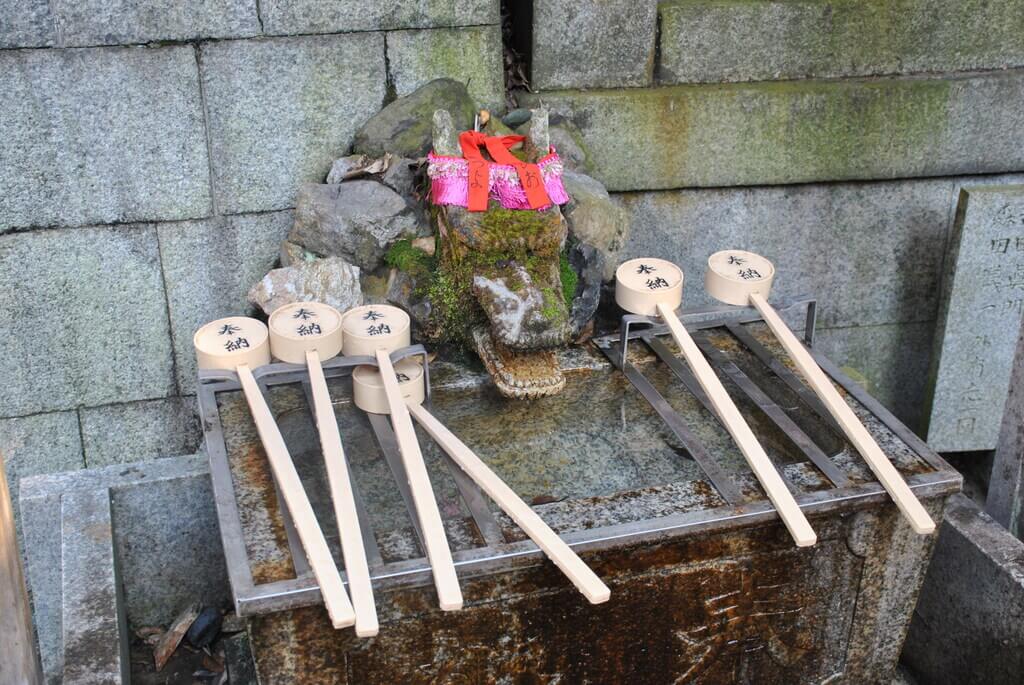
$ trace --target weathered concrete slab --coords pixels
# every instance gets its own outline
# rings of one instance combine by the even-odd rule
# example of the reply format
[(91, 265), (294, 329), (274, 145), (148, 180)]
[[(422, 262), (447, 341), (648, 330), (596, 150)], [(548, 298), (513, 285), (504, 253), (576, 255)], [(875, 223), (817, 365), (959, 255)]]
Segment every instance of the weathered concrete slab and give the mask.
[(64, 656), (63, 683), (99, 684), (128, 682), (130, 670), (128, 655), (129, 638), (120, 593), (119, 570), (114, 546), (109, 492), (105, 487), (96, 490), (67, 493), (61, 496), (62, 551), (61, 555), (63, 616), (62, 621), (62, 643)]
[(0, 233), (13, 228), (33, 226), (66, 226), (161, 219), (182, 219), (208, 215), (210, 211), (209, 172), (195, 52), (190, 46), (174, 46), (157, 48), (109, 48), (52, 51), (46, 50), (6, 51), (0, 54), (0, 121), (4, 121), (4, 134), (0, 139), (0, 158), (7, 160), (0, 172)]
[(964, 496), (956, 496), (950, 499), (933, 556), (903, 651), (903, 660), (920, 682), (955, 683), (966, 685), (1017, 685), (1024, 670), (1024, 549), (1024, 543), (1012, 536)]
[(932, 323), (926, 322), (825, 329), (819, 329), (814, 347), (841, 366), (855, 371), (867, 379), (867, 390), (903, 422), (914, 430), (920, 430), (924, 422), (922, 403), (927, 383), (927, 373), (931, 354), (934, 328)]
[(387, 30), (392, 29), (468, 26), (486, 24), (500, 23), (499, 4), (496, 0), (443, 0), (439, 2), (361, 2), (357, 0), (263, 0), (260, 4), (264, 30), (269, 35)]
[(172, 398), (80, 409), (85, 461), (89, 468), (101, 466), (195, 453), (201, 444), (202, 436), (194, 397), (170, 397)]
[(5, 381), (5, 390), (0, 399), (0, 415), (19, 415), (115, 402), (163, 397), (174, 393), (170, 340), (156, 231), (149, 226), (122, 226), (118, 227), (39, 231), (0, 236), (0, 320), (11, 322), (0, 327), (0, 375)]
[[(3, 456), (5, 468), (13, 502), (18, 502), (20, 478), (84, 468), (83, 454), (77, 412), (65, 411), (18, 418), (0, 419), (0, 452)], [(17, 523), (19, 512), (15, 507), (15, 518)]]
[(204, 461), (179, 463), (179, 473), (176, 477), (159, 479), (154, 482), (136, 482), (111, 488), (115, 540), (122, 574), (126, 614), (130, 624), (136, 626), (169, 624), (190, 601), (226, 609), (231, 606), (231, 597), (211, 486)]
[[(108, 512), (112, 509), (116, 541), (124, 533), (131, 533), (139, 543), (133, 547), (123, 546), (119, 540), (116, 553), (121, 569), (153, 568), (163, 566), (166, 578), (181, 581), (182, 594), (173, 597), (174, 586), (153, 589), (154, 597), (169, 598), (158, 623), (169, 622), (182, 603), (192, 601), (203, 582), (221, 582), (224, 576), (209, 572), (211, 563), (221, 554), (219, 545), (210, 548), (206, 541), (211, 534), (208, 523), (212, 513), (212, 503), (175, 509), (165, 508), (163, 500), (134, 496), (133, 487), (151, 488), (146, 492), (168, 494), (172, 507), (189, 503), (203, 502), (202, 487), (209, 487), (205, 454), (130, 465), (118, 464), (108, 467), (32, 477), (24, 480), (20, 498), (27, 562), (26, 571), (33, 604), (33, 612), (45, 674), (49, 683), (59, 683), (64, 669), (63, 624), (62, 517), (54, 513), (60, 512), (62, 499), (91, 496), (98, 491), (113, 491), (107, 504)], [(145, 602), (146, 580), (132, 574), (121, 573), (124, 586), (125, 614), (131, 617), (138, 606), (142, 616), (153, 617), (158, 602)], [(80, 528), (71, 519), (67, 532), (80, 536), (89, 529), (87, 519)], [(197, 594), (216, 605), (217, 591), (207, 589)], [(204, 573), (184, 581), (187, 570), (197, 563)], [(196, 558), (188, 549), (201, 551), (205, 556)], [(102, 526), (91, 531), (101, 533), (110, 528)]]
[(500, 25), (468, 28), (396, 31), (387, 34), (387, 53), (391, 80), (398, 96), (407, 95), (428, 82), (438, 78), (447, 78), (466, 83), (469, 94), (478, 105), (494, 110), (503, 107), (505, 101), (502, 36)]
[[(22, 491), (19, 500), (26, 579), (31, 597), (33, 617), (43, 671), (48, 684), (59, 684), (63, 671), (62, 612), (61, 528), (62, 524), (60, 494), (54, 494), (29, 500)], [(25, 482), (31, 482), (36, 478), (28, 478)], [(83, 474), (90, 472), (84, 469)]]
[(0, 35), (0, 48), (29, 47), (51, 46), (55, 40), (55, 27), (48, 0), (0, 0)]
[(209, 122), (209, 132), (217, 209), (223, 213), (275, 210), (293, 206), (295, 193), (301, 182), (322, 182), (334, 159), (345, 154), (358, 127), (382, 107), (386, 82), (383, 35), (374, 33), (207, 43), (200, 48), (201, 68)]
[(540, 90), (564, 88), (634, 87), (651, 85), (654, 65), (657, 24), (657, 2), (632, 2), (628, 0), (605, 0), (601, 2), (577, 2), (573, 0), (547, 0), (533, 4), (533, 47), (531, 63), (531, 86)]
[(935, 345), (937, 352), (932, 370), (933, 390), (929, 415), (928, 442), (933, 449), (946, 452), (994, 449), (998, 438), (1021, 321), (1024, 317), (1024, 185), (978, 187), (961, 190), (946, 266)]
[(125, 0), (73, 2), (66, 0), (52, 0), (53, 10), (61, 29), (64, 46), (86, 46), (140, 43), (165, 40), (184, 40), (256, 36), (260, 34), (256, 0), (230, 0), (218, 2), (183, 3), (178, 0), (160, 0), (141, 3)]
[(554, 112), (565, 115), (579, 127), (590, 152), (591, 173), (610, 190), (633, 190), (706, 186), (723, 186), (1006, 172), (1024, 168), (1024, 111), (1018, 104), (1024, 97), (1024, 70), (968, 76), (921, 78), (890, 78), (867, 81), (829, 81), (683, 86), (662, 88), (595, 91), (562, 91), (528, 94), (522, 98), (528, 106), (545, 102)]
[(241, 314), (252, 310), (247, 301), (248, 290), (272, 268), (278, 257), (279, 248), (292, 226), (292, 212), (277, 212), (265, 214), (222, 217), (203, 221), (161, 224), (157, 230), (161, 240), (163, 269), (166, 282), (177, 377), (182, 394), (194, 393), (196, 372), (192, 335), (203, 323), (224, 316)]
[(1019, 37), (1024, 30), (1024, 5), (1013, 2), (993, 3), (986, 0), (968, 0), (954, 3), (947, 0), (869, 0), (862, 2), (832, 2), (828, 0), (750, 2), (746, 0), (672, 0), (660, 4), (659, 81), (665, 83), (728, 82), (776, 79), (822, 78), (908, 73), (934, 73), (1009, 68), (1024, 65), (1024, 46)]

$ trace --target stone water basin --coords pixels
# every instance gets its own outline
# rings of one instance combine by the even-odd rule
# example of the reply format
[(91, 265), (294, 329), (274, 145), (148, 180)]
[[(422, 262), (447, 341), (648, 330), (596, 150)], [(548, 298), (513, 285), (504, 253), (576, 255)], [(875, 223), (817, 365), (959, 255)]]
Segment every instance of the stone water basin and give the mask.
[[(407, 682), (632, 682), (642, 665), (620, 630), (592, 628), (577, 636), (564, 631), (566, 625), (604, 621), (646, 635), (645, 649), (656, 661), (660, 679), (691, 673), (697, 682), (733, 682), (738, 669), (758, 676), (750, 682), (821, 682), (838, 676), (880, 677), (893, 667), (933, 539), (912, 534), (853, 449), (788, 386), (722, 327), (696, 332), (748, 375), (833, 461), (851, 482), (836, 489), (781, 430), (722, 373), (723, 380), (772, 458), (793, 485), (820, 538), (816, 547), (796, 550), (724, 428), (639, 341), (630, 347), (630, 356), (747, 498), (728, 504), (642, 396), (594, 347), (576, 348), (562, 356), (568, 387), (559, 395), (532, 401), (502, 399), (478, 371), (442, 361), (432, 363), (432, 411), (583, 555), (614, 591), (610, 603), (590, 607), (548, 561), (522, 551), (532, 546), (489, 499), (503, 540), (488, 546), (475, 526), (440, 450), (421, 431), (420, 442), (457, 563), (466, 600), (463, 612), (439, 612), (428, 573), (399, 580), (386, 570), (408, 568), (422, 557), (407, 511), (366, 416), (352, 405), (348, 377), (329, 380), (346, 451), (382, 560), (372, 569), (382, 634), (366, 642), (330, 629), (321, 606), (298, 607), (253, 616), (249, 625), (262, 682), (387, 683), (399, 672)], [(246, 550), (256, 584), (294, 580), (296, 573), (276, 496), (251, 422), (237, 393), (218, 393), (220, 415)], [(300, 384), (271, 386), (269, 399), (337, 560), (340, 556), (318, 440)], [(936, 518), (959, 481), (935, 455), (923, 453), (880, 407), (853, 402), (855, 410)], [(714, 618), (718, 601), (735, 595), (724, 607), (778, 601), (778, 618), (744, 619), (746, 628), (729, 638), (746, 648), (715, 649), (713, 659), (688, 642), (722, 628)], [(759, 323), (747, 329), (784, 362), (783, 355)], [(667, 636), (650, 634), (648, 620), (673, 627)], [(610, 652), (600, 660), (584, 656), (598, 649)]]

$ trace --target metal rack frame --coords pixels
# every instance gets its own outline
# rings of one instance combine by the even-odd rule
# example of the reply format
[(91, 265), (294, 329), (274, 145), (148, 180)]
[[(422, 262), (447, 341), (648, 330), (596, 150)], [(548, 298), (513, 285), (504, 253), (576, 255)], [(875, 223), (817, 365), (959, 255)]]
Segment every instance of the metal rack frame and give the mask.
[[(692, 434), (681, 417), (632, 363), (623, 362), (628, 341), (639, 339), (691, 390), (700, 390), (684, 365), (656, 338), (668, 330), (645, 317), (625, 317), (621, 333), (594, 339), (594, 345), (631, 381), (699, 465), (726, 504), (718, 507), (562, 534), (563, 539), (580, 553), (624, 545), (656, 541), (696, 531), (721, 531), (778, 519), (770, 501), (745, 498), (741, 489)], [(259, 584), (254, 582), (231, 473), (216, 394), (241, 390), (236, 374), (226, 371), (202, 371), (197, 392), (226, 563), (238, 616), (251, 616), (321, 603), (320, 593), (284, 507), (280, 507), (296, 574), (296, 578)], [(888, 496), (878, 482), (853, 484), (768, 396), (726, 358), (705, 346), (711, 365), (726, 373), (836, 487), (797, 495), (798, 504), (809, 514), (826, 514), (852, 502), (879, 503), (888, 501)], [(484, 545), (452, 553), (460, 576), (496, 573), (541, 563), (544, 555), (531, 540), (507, 543), (480, 489), (441, 451)], [(961, 477), (908, 428), (827, 359), (812, 349), (811, 353), (825, 372), (927, 463), (934, 471), (909, 476), (907, 482), (918, 497), (946, 494), (959, 488)], [(680, 318), (690, 331), (723, 326), (833, 428), (832, 418), (804, 383), (741, 326), (762, 319), (752, 308), (712, 307), (684, 312)], [(426, 557), (383, 563), (363, 501), (353, 479), (357, 510), (375, 588), (381, 590), (430, 585), (431, 571)], [(422, 547), (422, 539), (391, 424), (385, 415), (369, 417), (378, 444), (394, 476)], [(304, 365), (275, 363), (253, 371), (262, 389), (296, 383), (308, 385), (308, 372)], [(338, 357), (323, 363), (326, 378), (344, 377), (359, 365), (377, 366), (373, 357)], [(781, 304), (780, 309), (806, 308), (805, 342), (812, 344), (816, 309), (814, 299), (800, 299)], [(417, 344), (391, 353), (392, 363), (415, 355), (423, 357), (428, 402), (431, 393), (426, 349)], [(708, 401), (696, 391), (697, 400)]]

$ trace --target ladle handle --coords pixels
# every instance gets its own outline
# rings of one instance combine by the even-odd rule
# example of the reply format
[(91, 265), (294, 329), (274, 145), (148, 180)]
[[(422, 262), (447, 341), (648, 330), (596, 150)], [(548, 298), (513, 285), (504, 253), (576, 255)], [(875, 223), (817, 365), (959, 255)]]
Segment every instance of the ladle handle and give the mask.
[(462, 608), (463, 600), (456, 572), (438, 508), (408, 410), (402, 395), (388, 352), (378, 348), (376, 356), (394, 430), (422, 531), (428, 559), (433, 570), (434, 580), (442, 610), (457, 610)]
[(462, 442), (422, 406), (409, 402), (409, 411), (438, 444), (443, 448), (467, 475), (511, 517), (570, 580), (591, 603), (596, 604), (608, 601), (611, 592), (603, 582), (579, 557), (526, 503)]
[(815, 544), (817, 537), (803, 513), (759, 442), (733, 402), (721, 382), (673, 311), (671, 307), (658, 303), (657, 309), (682, 351), (687, 362), (725, 427), (738, 445), (746, 460), (798, 546), (809, 546)]
[(241, 386), (273, 473), (321, 591), (332, 625), (336, 628), (351, 626), (355, 621), (355, 614), (338, 571), (280, 431), (248, 365), (239, 365), (236, 370)]
[(829, 410), (848, 438), (862, 455), (870, 468), (910, 523), (916, 533), (925, 534), (935, 532), (935, 523), (873, 438), (806, 349), (762, 295), (752, 294), (750, 300), (815, 392)]
[(378, 634), (379, 628), (370, 576), (351, 483), (336, 418), (318, 353), (314, 351), (307, 351), (306, 356), (314, 407), (314, 412), (324, 457), (327, 476), (337, 521), (341, 545), (355, 617), (355, 630), (358, 637), (370, 637)]

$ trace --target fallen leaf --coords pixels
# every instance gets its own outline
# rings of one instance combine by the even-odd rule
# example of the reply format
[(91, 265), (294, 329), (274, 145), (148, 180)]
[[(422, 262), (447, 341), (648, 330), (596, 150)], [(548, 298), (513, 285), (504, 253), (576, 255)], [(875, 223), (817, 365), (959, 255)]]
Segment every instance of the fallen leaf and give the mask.
[(176, 619), (160, 639), (154, 649), (154, 658), (155, 670), (159, 672), (164, 667), (179, 645), (188, 629), (198, 616), (200, 609), (199, 604), (193, 604), (185, 609)]

